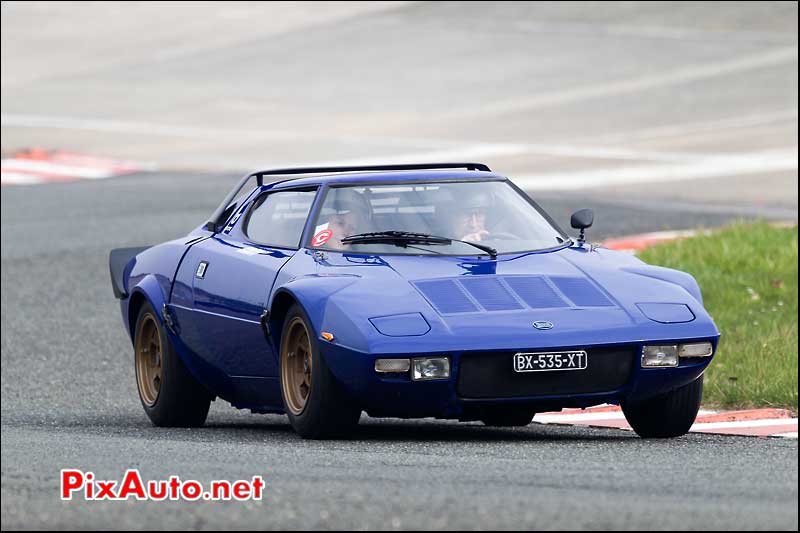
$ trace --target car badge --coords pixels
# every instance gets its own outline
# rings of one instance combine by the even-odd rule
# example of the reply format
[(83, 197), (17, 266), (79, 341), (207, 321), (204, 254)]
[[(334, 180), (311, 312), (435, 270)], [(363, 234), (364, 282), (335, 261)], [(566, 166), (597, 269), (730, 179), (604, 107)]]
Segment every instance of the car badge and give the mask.
[(533, 327), (539, 330), (548, 330), (553, 328), (553, 323), (549, 321), (536, 321), (532, 323)]

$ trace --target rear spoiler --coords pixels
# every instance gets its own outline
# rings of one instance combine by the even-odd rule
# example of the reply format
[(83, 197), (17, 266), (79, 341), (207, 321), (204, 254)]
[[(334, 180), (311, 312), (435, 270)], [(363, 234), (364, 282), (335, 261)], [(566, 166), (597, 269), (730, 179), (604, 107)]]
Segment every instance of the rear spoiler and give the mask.
[(382, 171), (432, 170), (455, 169), (465, 169), (470, 171), (491, 172), (490, 168), (485, 164), (472, 162), (464, 163), (392, 164), (379, 165), (349, 166), (306, 167), (265, 170), (254, 172), (244, 176), (225, 198), (204, 226), (205, 229), (215, 233), (219, 231), (231, 213), (228, 208), (233, 200), (252, 178), (256, 178), (258, 187), (263, 186), (264, 176), (282, 176), (312, 174), (329, 174), (349, 172)]
[(124, 277), (125, 269), (132, 259), (140, 253), (150, 248), (149, 245), (144, 247), (136, 247), (112, 249), (109, 255), (109, 267), (113, 292), (115, 297), (119, 299), (127, 298), (128, 295), (125, 289), (124, 282)]

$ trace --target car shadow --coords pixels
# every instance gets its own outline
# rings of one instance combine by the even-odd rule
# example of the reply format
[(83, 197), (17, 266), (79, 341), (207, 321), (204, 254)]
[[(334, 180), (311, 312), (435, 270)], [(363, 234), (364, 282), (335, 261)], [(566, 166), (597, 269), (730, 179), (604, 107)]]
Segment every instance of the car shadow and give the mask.
[[(143, 413), (128, 412), (117, 414), (94, 414), (43, 421), (4, 420), (4, 425), (36, 429), (72, 432), (88, 435), (112, 436), (148, 440), (170, 440), (204, 442), (238, 442), (243, 444), (286, 441), (297, 442), (302, 440), (293, 430), (285, 415), (258, 415), (236, 414), (229, 416), (214, 413), (202, 428), (162, 428), (152, 426)], [(633, 433), (614, 429), (539, 424), (535, 422), (525, 427), (501, 428), (484, 426), (480, 423), (427, 419), (416, 420), (396, 419), (379, 419), (362, 416), (360, 423), (346, 438), (331, 439), (325, 442), (359, 442), (386, 443), (415, 441), (432, 443), (509, 442), (616, 441), (639, 440)]]
[(547, 442), (562, 441), (614, 441), (630, 439), (632, 435), (622, 431), (572, 426), (558, 426), (533, 423), (523, 427), (513, 427), (505, 428), (484, 426), (480, 423), (463, 423), (435, 420), (426, 420), (422, 422), (392, 419), (370, 420), (366, 424), (363, 419), (351, 438), (363, 441), (385, 442), (410, 441), (441, 442), (499, 442), (522, 441), (526, 442), (537, 441)]

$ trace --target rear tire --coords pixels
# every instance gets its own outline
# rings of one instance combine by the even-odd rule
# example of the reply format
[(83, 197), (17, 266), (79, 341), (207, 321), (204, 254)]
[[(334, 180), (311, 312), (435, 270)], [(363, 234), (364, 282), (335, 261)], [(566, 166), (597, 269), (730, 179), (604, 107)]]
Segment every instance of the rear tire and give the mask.
[(481, 419), (484, 425), (492, 427), (521, 427), (529, 425), (532, 421), (535, 415), (535, 411), (525, 410), (515, 410), (506, 406), (501, 409), (494, 409), (486, 411), (482, 414)]
[(195, 380), (176, 353), (155, 311), (149, 302), (145, 302), (140, 309), (136, 324), (134, 340), (135, 355), (134, 359), (138, 391), (143, 408), (154, 425), (164, 427), (198, 427), (203, 425), (207, 416), (212, 396), (204, 387)]
[(358, 423), (362, 411), (353, 401), (339, 382), (334, 377), (320, 353), (317, 341), (305, 312), (299, 305), (294, 304), (287, 313), (281, 333), (280, 348), (280, 356), (281, 388), (285, 411), (294, 430), (304, 439), (324, 439), (348, 435)]
[(640, 402), (622, 404), (622, 409), (628, 422), (636, 433), (643, 438), (671, 438), (684, 435), (688, 432), (695, 420), (701, 403), (703, 387), (703, 375), (691, 383), (660, 396)]

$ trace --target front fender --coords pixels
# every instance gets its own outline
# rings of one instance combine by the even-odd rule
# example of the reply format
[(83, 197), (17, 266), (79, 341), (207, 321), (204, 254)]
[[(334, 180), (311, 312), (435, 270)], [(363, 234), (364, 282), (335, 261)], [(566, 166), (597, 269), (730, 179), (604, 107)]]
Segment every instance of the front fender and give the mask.
[[(327, 366), (340, 383), (348, 384), (359, 372), (352, 372), (352, 365), (360, 364), (351, 355), (355, 352), (369, 353), (369, 336), (359, 325), (360, 319), (344, 308), (359, 304), (350, 298), (345, 290), (360, 280), (360, 276), (352, 275), (337, 275), (325, 276), (313, 275), (296, 278), (275, 290), (270, 302), (270, 312), (271, 318), (275, 312), (284, 313), (288, 308), (288, 297), (302, 306), (311, 323), (310, 326), (320, 348), (320, 356), (324, 358)], [(275, 329), (272, 336), (276, 346), (276, 353), (279, 353), (279, 339), (283, 316), (271, 321)], [(322, 331), (335, 332), (335, 343), (330, 343), (321, 337)]]
[(683, 288), (702, 306), (703, 304), (703, 299), (700, 287), (696, 280), (691, 274), (681, 271), (669, 268), (651, 265), (642, 265), (644, 266), (626, 267), (621, 268), (623, 271), (672, 283)]
[(332, 296), (358, 281), (361, 277), (354, 275), (335, 275), (329, 276), (311, 275), (293, 279), (275, 290), (270, 298), (269, 307), (271, 315), (276, 311), (275, 303), (284, 297), (288, 296), (302, 306), (310, 320), (314, 335), (318, 337), (328, 319), (329, 303)]

